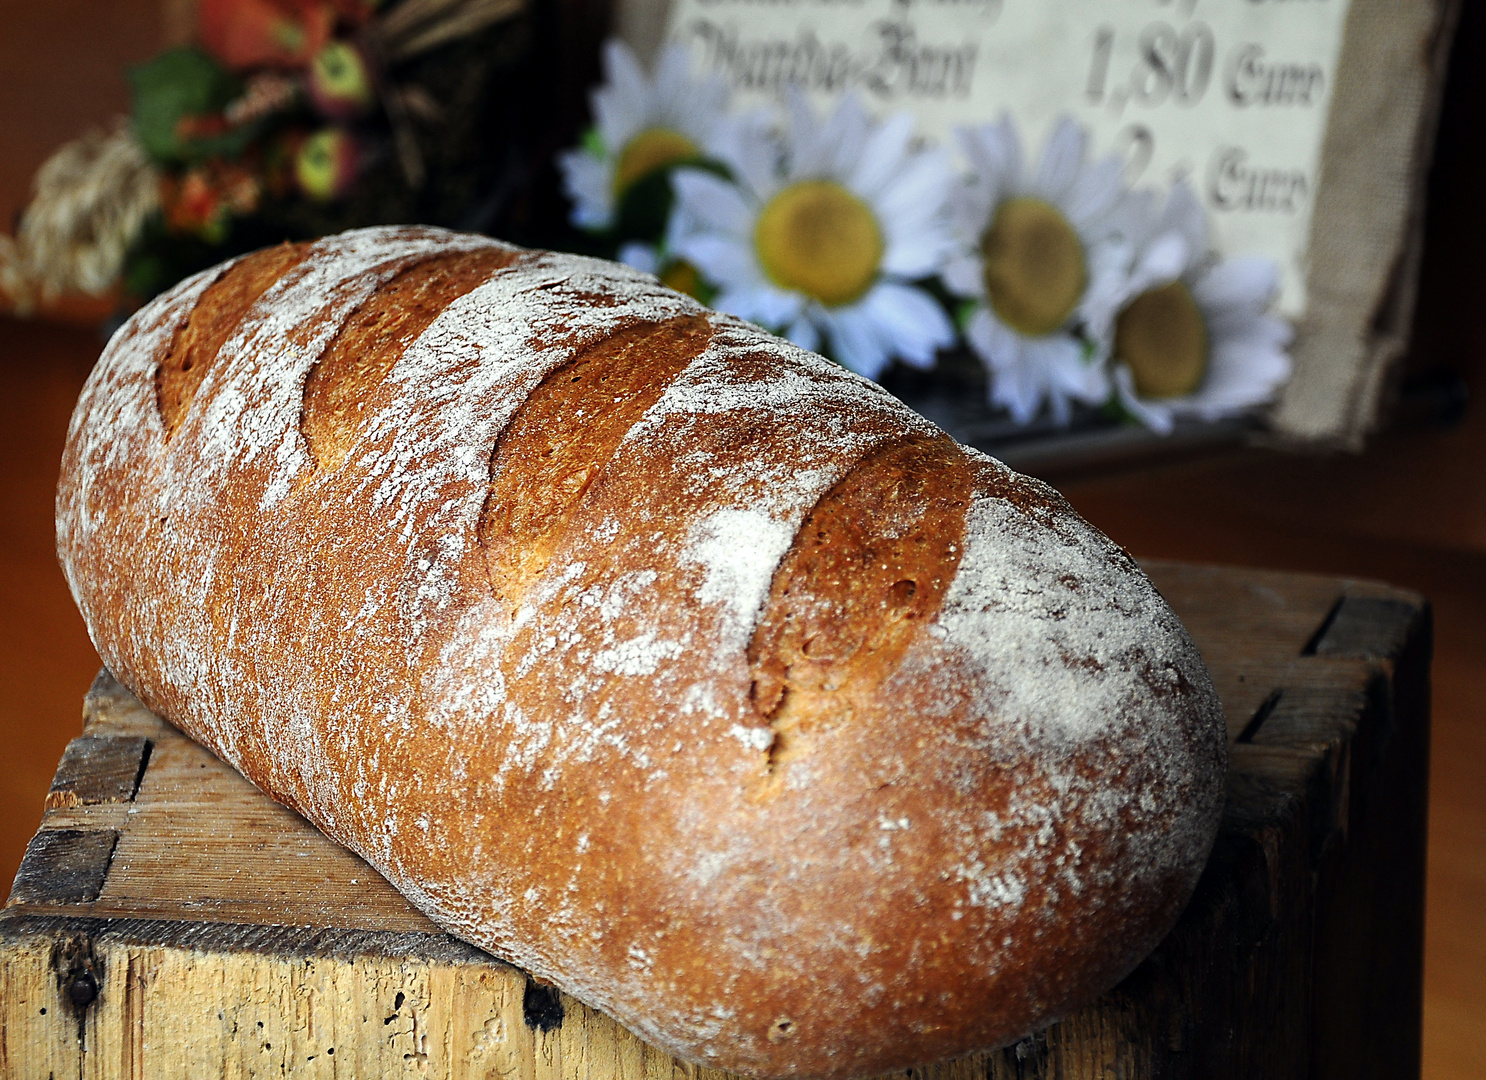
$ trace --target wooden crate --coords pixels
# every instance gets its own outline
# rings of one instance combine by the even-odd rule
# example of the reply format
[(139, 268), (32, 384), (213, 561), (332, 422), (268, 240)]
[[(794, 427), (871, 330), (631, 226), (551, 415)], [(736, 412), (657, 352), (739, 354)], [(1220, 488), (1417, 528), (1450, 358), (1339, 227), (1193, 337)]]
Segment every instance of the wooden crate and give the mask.
[[(68, 747), (0, 923), (0, 1077), (281, 1077), (719, 1078), (725, 1075), (674, 1061), (594, 1011), (438, 930), (367, 867), (148, 711), (104, 672), (87, 697), (84, 734)], [(1192, 631), (1212, 669), (1228, 715), (1233, 760), (1221, 836), (1195, 897), (1174, 932), (1129, 979), (1085, 1010), (1010, 1049), (908, 1073), (917, 1078), (1405, 1078), (1419, 1073), (1430, 619), (1424, 600), (1385, 586), (1328, 578), (1150, 563), (1146, 568)]]

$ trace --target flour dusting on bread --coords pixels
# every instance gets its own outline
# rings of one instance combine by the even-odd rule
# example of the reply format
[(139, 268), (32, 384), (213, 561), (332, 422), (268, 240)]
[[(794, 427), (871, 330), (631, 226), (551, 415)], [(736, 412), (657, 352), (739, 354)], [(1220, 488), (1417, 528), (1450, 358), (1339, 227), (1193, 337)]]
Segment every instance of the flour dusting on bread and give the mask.
[[(156, 368), (224, 268), (196, 276), (138, 313), (113, 340), (78, 402), (58, 495), (58, 552), (101, 656), (143, 700), (366, 858), (443, 926), (615, 1016), (657, 1046), (689, 1060), (764, 1076), (850, 1077), (910, 1067), (1013, 1039), (1120, 978), (1171, 924), (1201, 870), (1221, 799), (1225, 736), (1210, 682), (1187, 635), (1139, 569), (1046, 488), (952, 442), (876, 385), (624, 267), (424, 228), (377, 228), (315, 242), (227, 332), (168, 442), (155, 393)], [(411, 269), (450, 252), (482, 252), (478, 273), (382, 365), (338, 423), (350, 445), (344, 457), (311, 454), (304, 427), (306, 384), (349, 319)], [(604, 357), (642, 347), (658, 327), (696, 343), (675, 356), (580, 472), (548, 474), (540, 461), (500, 450), (512, 425), (588, 421), (553, 417), (562, 379), (605, 379)], [(821, 519), (844, 491), (892, 492), (897, 483), (940, 516), (843, 525), (871, 553), (907, 550), (917, 528), (953, 526), (928, 573), (879, 566), (885, 598), (848, 611)], [(568, 483), (539, 559), (488, 562), (481, 517), (496, 490), (534, 499)], [(756, 666), (749, 650), (778, 592), (821, 584), (821, 596), (787, 609), (795, 679)], [(893, 473), (932, 442), (939, 472)]]

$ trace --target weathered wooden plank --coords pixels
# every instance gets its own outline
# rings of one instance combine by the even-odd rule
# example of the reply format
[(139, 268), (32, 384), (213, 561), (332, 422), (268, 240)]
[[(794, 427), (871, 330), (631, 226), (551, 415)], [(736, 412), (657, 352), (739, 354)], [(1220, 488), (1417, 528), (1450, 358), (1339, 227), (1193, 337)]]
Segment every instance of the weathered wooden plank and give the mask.
[(146, 766), (152, 743), (148, 739), (128, 736), (84, 736), (71, 742), (64, 753), (44, 804), (46, 810), (132, 800)]
[[(1380, 600), (1419, 609), (1424, 601), (1415, 595), (1385, 585), (1316, 575), (1234, 569), (1150, 560), (1140, 564), (1181, 617), (1207, 661), (1227, 715), (1230, 737), (1236, 739), (1274, 688), (1308, 678), (1290, 674), (1292, 667), (1318, 642), (1318, 631), (1329, 622), (1344, 595), (1350, 602)], [(1313, 666), (1306, 669), (1307, 674), (1322, 670)]]
[(40, 832), (29, 846), (19, 869), (11, 894), (11, 902), (18, 904), (84, 904), (95, 900), (102, 889), (120, 833), (112, 829), (54, 829)]
[(1359, 657), (1377, 659), (1396, 657), (1405, 645), (1413, 625), (1421, 616), (1419, 606), (1400, 599), (1363, 596), (1343, 596), (1314, 643), (1311, 651), (1319, 655)]
[[(252, 923), (328, 926), (384, 930), (433, 932), (437, 929), (358, 856), (330, 841), (292, 811), (273, 802), (198, 744), (178, 736), (157, 740), (152, 763), (136, 797), (129, 828), (122, 835), (109, 878), (87, 913)], [(213, 853), (209, 861), (199, 857), (204, 850)]]
[[(33, 848), (38, 859), (0, 918), (0, 1076), (399, 1075), (727, 1080), (724, 1075), (675, 1061), (581, 1003), (538, 986), (520, 972), (438, 931), (357, 858), (333, 844), (100, 676), (88, 698), (84, 738), (104, 741), (75, 751), (73, 762), (102, 761), (97, 748), (111, 740), (145, 740), (153, 747), (136, 790), (123, 799), (124, 763), (91, 789), (82, 769), (62, 789), (113, 792), (107, 801), (51, 806)], [(924, 1080), (1050, 1077), (1399, 1077), (1417, 1070), (1419, 953), (1411, 936), (1422, 924), (1422, 818), (1427, 720), (1428, 612), (1420, 599), (1388, 587), (1333, 579), (1154, 564), (1149, 572), (1186, 622), (1213, 671), (1235, 740), (1227, 809), (1214, 855), (1179, 926), (1146, 963), (1096, 1004), (1005, 1051), (912, 1070)], [(95, 890), (48, 870), (67, 845), (95, 844), (112, 829), (118, 833)], [(72, 889), (72, 901), (39, 899)]]
[(182, 737), (179, 731), (145, 706), (130, 691), (115, 680), (107, 670), (102, 670), (95, 679), (85, 698), (83, 708), (83, 727), (85, 735), (106, 734), (118, 737), (133, 736), (154, 740), (163, 737)]
[(1384, 632), (1351, 637), (1358, 652), (1371, 657), (1365, 708), (1354, 737), (1337, 751), (1344, 759), (1337, 823), (1316, 857), (1316, 940), (1312, 957), (1313, 1001), (1312, 1024), (1317, 1080), (1345, 1080), (1418, 1075), (1422, 1050), (1424, 890), (1430, 723), (1428, 671), (1433, 647), (1429, 606), (1420, 604), (1407, 624), (1407, 637), (1399, 640), (1400, 611), (1372, 622)]

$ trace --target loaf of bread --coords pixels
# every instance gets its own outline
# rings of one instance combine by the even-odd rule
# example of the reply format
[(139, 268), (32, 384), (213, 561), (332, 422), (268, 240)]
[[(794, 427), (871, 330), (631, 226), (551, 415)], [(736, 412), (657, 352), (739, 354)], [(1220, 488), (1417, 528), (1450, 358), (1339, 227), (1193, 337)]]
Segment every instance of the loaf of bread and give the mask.
[(57, 506), (59, 557), (102, 659), (142, 700), (370, 863), (447, 930), (557, 985), (679, 1058), (762, 1077), (866, 1076), (1011, 1042), (1078, 1006), (1122, 979), (1168, 930), (1191, 892), (1214, 838), (1227, 756), (1220, 707), (1196, 648), (1145, 575), (1050, 489), (958, 444), (872, 383), (620, 266), (429, 229), (379, 228), (262, 251), (195, 276), (140, 311), (117, 334), (85, 387), (68, 436)]

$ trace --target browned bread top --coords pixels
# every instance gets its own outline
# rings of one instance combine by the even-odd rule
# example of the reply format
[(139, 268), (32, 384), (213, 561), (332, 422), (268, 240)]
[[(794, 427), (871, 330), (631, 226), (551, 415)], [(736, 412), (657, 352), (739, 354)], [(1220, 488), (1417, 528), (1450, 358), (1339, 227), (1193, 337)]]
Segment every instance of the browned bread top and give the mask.
[(116, 336), (83, 392), (70, 434), (58, 498), (58, 552), (102, 658), (142, 699), (368, 860), (442, 925), (608, 1012), (666, 1050), (706, 1064), (770, 1076), (861, 1076), (1011, 1041), (1113, 984), (1164, 934), (1193, 887), (1215, 833), (1225, 762), (1222, 716), (1206, 672), (1185, 631), (1138, 568), (1049, 489), (957, 444), (871, 383), (619, 266), (426, 229), (384, 227), (261, 252), (187, 281), (137, 314)]

